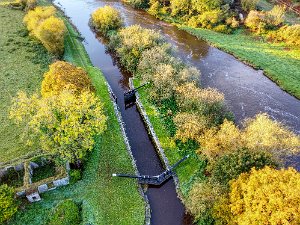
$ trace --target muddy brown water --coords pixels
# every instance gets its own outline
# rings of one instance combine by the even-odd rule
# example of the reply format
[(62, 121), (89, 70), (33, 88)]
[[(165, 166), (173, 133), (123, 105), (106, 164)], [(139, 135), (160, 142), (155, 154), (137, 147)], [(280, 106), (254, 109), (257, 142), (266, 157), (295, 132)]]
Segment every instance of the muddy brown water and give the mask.
[[(56, 4), (61, 7), (85, 39), (84, 44), (93, 64), (102, 70), (113, 91), (118, 98), (118, 102), (125, 125), (128, 137), (140, 174), (155, 175), (165, 170), (150, 140), (140, 115), (135, 107), (125, 110), (123, 103), (123, 92), (129, 89), (128, 82), (130, 75), (120, 69), (110, 54), (106, 52), (105, 45), (99, 36), (98, 39), (88, 26), (90, 15), (97, 8), (108, 4), (118, 9), (121, 13), (126, 25), (138, 24), (144, 27), (159, 30), (173, 46), (177, 48), (177, 55), (185, 61), (201, 70), (201, 80), (202, 86), (216, 88), (225, 94), (226, 103), (231, 111), (235, 114), (236, 122), (240, 124), (246, 117), (251, 117), (260, 112), (266, 112), (273, 118), (284, 123), (300, 135), (300, 101), (283, 91), (260, 71), (255, 70), (239, 61), (232, 56), (208, 45), (205, 41), (199, 40), (193, 36), (169, 24), (158, 20), (144, 12), (123, 4), (119, 1), (97, 0), (54, 0)], [(150, 223), (158, 225), (169, 225), (192, 224), (191, 219), (185, 213), (184, 207), (177, 197), (173, 180), (170, 180), (160, 187), (149, 187), (147, 194), (152, 210)], [(299, 158), (293, 158), (299, 170)]]

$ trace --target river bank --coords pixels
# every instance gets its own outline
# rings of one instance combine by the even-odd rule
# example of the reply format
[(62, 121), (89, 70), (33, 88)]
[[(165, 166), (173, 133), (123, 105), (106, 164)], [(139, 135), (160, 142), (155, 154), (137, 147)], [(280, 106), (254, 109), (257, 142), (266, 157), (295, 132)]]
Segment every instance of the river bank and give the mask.
[[(46, 224), (53, 207), (59, 202), (64, 199), (72, 199), (81, 206), (81, 219), (84, 224), (119, 224), (121, 217), (125, 224), (143, 224), (145, 219), (145, 203), (139, 192), (136, 182), (132, 180), (112, 179), (111, 173), (121, 170), (130, 173), (135, 173), (132, 163), (127, 151), (121, 131), (107, 87), (105, 79), (101, 71), (93, 66), (80, 40), (78, 39), (79, 35), (69, 22), (64, 18), (68, 31), (65, 43), (65, 51), (63, 59), (83, 68), (87, 70), (91, 78), (97, 94), (104, 104), (105, 113), (108, 118), (108, 129), (101, 137), (97, 137), (95, 148), (88, 158), (84, 168), (82, 179), (76, 183), (57, 190), (46, 193), (42, 195), (43, 200), (33, 204), (27, 204), (17, 212), (16, 216), (8, 224)], [(15, 22), (22, 25), (23, 12), (14, 10), (15, 15)], [(39, 79), (35, 87), (39, 86), (43, 73), (33, 69), (32, 73)], [(27, 77), (28, 81), (32, 81), (31, 77)], [(48, 3), (42, 2), (43, 5)], [(25, 65), (21, 63), (17, 65)], [(39, 72), (40, 76), (36, 76)]]

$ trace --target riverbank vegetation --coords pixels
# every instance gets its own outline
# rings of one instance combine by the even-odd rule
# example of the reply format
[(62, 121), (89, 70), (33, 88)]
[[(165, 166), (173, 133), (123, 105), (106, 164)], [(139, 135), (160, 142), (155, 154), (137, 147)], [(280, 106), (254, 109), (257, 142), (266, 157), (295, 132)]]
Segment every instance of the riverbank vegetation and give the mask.
[[(300, 99), (300, 89), (298, 84), (300, 80), (300, 73), (298, 68), (300, 67), (300, 53), (299, 42), (300, 38), (299, 27), (299, 21), (295, 19), (291, 19), (291, 13), (286, 11), (285, 7), (276, 5), (269, 3), (263, 4), (259, 1), (218, 1), (214, 0), (208, 1), (181, 1), (174, 0), (166, 1), (148, 1), (138, 0), (144, 4), (137, 4), (156, 17), (171, 23), (199, 38), (207, 41), (214, 46), (234, 55), (234, 56), (258, 69), (262, 69), (268, 77), (279, 85), (284, 90)], [(130, 0), (123, 1), (137, 7), (136, 1)], [(261, 8), (266, 11), (260, 11)], [(268, 8), (264, 6), (268, 4)]]
[[(15, 78), (12, 82), (8, 79), (2, 90), (10, 87), (11, 94), (7, 96), (7, 100), (3, 108), (9, 112), (11, 97), (16, 96), (18, 91), (22, 90), (29, 94), (19, 94), (11, 109), (11, 115), (15, 120), (27, 123), (30, 133), (35, 139), (31, 139), (27, 144), (37, 140), (37, 146), (28, 147), (25, 142), (20, 140), (24, 130), (15, 126), (8, 119), (8, 113), (1, 114), (8, 123), (8, 127), (18, 134), (13, 139), (9, 139), (10, 144), (20, 143), (26, 153), (32, 151), (49, 149), (53, 153), (58, 155), (61, 160), (71, 160), (77, 166), (77, 160), (81, 160), (82, 179), (70, 185), (42, 195), (43, 201), (27, 205), (24, 201), (16, 213), (17, 207), (10, 209), (16, 214), (9, 220), (7, 224), (46, 224), (52, 222), (56, 225), (58, 214), (65, 213), (66, 220), (94, 224), (118, 224), (121, 217), (125, 224), (142, 224), (144, 220), (144, 202), (137, 189), (136, 182), (129, 180), (111, 179), (111, 173), (120, 170), (130, 173), (134, 172), (114, 110), (103, 75), (99, 69), (93, 67), (81, 42), (77, 39), (79, 35), (61, 14), (55, 13), (56, 18), (64, 22), (65, 32), (64, 51), (60, 57), (70, 62), (57, 61), (48, 68), (52, 60), (46, 49), (35, 40), (29, 37), (22, 24), (24, 12), (0, 6), (0, 11), (2, 18), (0, 22), (1, 28), (8, 38), (3, 35), (4, 43), (1, 47), (1, 51), (9, 56), (0, 63), (9, 64), (0, 69), (7, 69), (3, 73), (14, 74)], [(7, 148), (7, 153), (13, 161), (18, 156), (21, 161), (23, 156), (17, 148), (15, 157), (12, 150)], [(72, 199), (80, 208), (79, 215), (75, 215), (79, 210), (74, 210), (74, 204), (59, 204), (65, 199)], [(19, 41), (18, 35), (22, 35), (21, 40), (29, 42), (29, 48), (22, 42), (14, 46), (15, 41)], [(98, 124), (96, 130), (90, 129), (92, 119)], [(43, 50), (41, 56), (48, 56), (39, 61), (39, 48)], [(14, 18), (15, 28), (8, 21), (5, 25), (5, 20), (10, 20)], [(12, 52), (4, 48), (11, 45), (15, 48)], [(8, 160), (1, 157), (1, 164)], [(16, 63), (11, 59), (23, 59)], [(1, 215), (0, 219), (9, 219), (5, 214), (5, 218)], [(5, 86), (9, 80), (12, 84)], [(78, 104), (69, 104), (76, 101)], [(60, 150), (55, 153), (51, 150)], [(40, 11), (46, 11), (42, 7)], [(34, 56), (36, 61), (32, 63)], [(20, 83), (24, 78), (24, 84)], [(77, 123), (77, 131), (74, 128)], [(57, 210), (51, 210), (56, 206)], [(42, 91), (41, 95), (36, 93)], [(62, 69), (66, 73), (61, 73)], [(84, 125), (87, 129), (82, 129)], [(51, 135), (56, 133), (56, 137)], [(27, 118), (26, 114), (30, 114)]]
[[(292, 176), (286, 174), (294, 173), (298, 177), (298, 172), (291, 169), (287, 170), (278, 170), (284, 165), (282, 159), (300, 151), (300, 137), (291, 132), (282, 124), (272, 120), (265, 114), (260, 114), (246, 120), (242, 127), (238, 127), (232, 122), (233, 116), (226, 109), (223, 94), (214, 89), (208, 88), (202, 88), (198, 80), (201, 73), (197, 69), (184, 63), (173, 55), (173, 50), (156, 31), (142, 28), (136, 24), (119, 30), (111, 34), (108, 48), (116, 54), (121, 65), (134, 75), (134, 82), (136, 86), (146, 82), (150, 83), (147, 89), (139, 90), (141, 100), (169, 160), (172, 164), (186, 154), (190, 154), (191, 158), (177, 169), (177, 173), (180, 183), (180, 194), (189, 211), (195, 216), (195, 221), (199, 224), (222, 224), (235, 223), (242, 220), (245, 216), (254, 217), (256, 211), (242, 210), (233, 211), (235, 202), (231, 197), (236, 189), (243, 187), (249, 181), (242, 178), (248, 176), (251, 180), (254, 173), (258, 170), (259, 176), (266, 171), (282, 172), (284, 178), (292, 182)], [(269, 219), (276, 217), (276, 220), (286, 220), (285, 216), (276, 215), (280, 211), (273, 210)], [(281, 204), (284, 194), (274, 200), (274, 208)], [(290, 221), (296, 225), (298, 218), (291, 215)], [(271, 185), (271, 189), (275, 191), (277, 183), (274, 181)], [(272, 193), (264, 195), (265, 199), (272, 199)], [(293, 195), (293, 201), (299, 203), (297, 195)], [(279, 187), (281, 191), (285, 192), (285, 187)], [(256, 184), (263, 189), (264, 184)], [(266, 219), (262, 217), (258, 221), (262, 222)], [(297, 208), (292, 214), (296, 215)]]

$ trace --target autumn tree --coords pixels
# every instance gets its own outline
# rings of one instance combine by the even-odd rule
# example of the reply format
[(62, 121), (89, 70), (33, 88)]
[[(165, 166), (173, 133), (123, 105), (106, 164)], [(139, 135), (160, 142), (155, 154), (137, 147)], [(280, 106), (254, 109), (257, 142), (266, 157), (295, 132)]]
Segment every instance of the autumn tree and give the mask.
[(43, 97), (45, 97), (53, 95), (57, 95), (63, 91), (63, 90), (68, 89), (72, 90), (75, 94), (79, 94), (83, 91), (94, 90), (93, 85), (92, 87), (91, 81), (87, 73), (84, 69), (75, 66), (67, 62), (61, 61), (57, 61), (49, 66), (49, 71), (44, 74), (44, 78), (42, 82), (42, 86), (41, 91)]
[(1, 224), (8, 220), (9, 219), (17, 212), (18, 206), (18, 205), (15, 199), (15, 193), (14, 189), (5, 184), (4, 184), (0, 186), (0, 222)]
[(119, 12), (114, 8), (110, 6), (106, 5), (106, 6), (99, 8), (95, 11), (93, 12), (91, 16), (92, 18), (92, 22), (96, 29), (100, 32), (105, 35), (108, 35), (108, 32), (112, 30), (116, 30), (123, 26), (123, 22)]
[[(258, 224), (288, 224), (295, 225), (300, 224), (300, 174), (294, 168), (276, 170), (266, 166), (265, 168), (260, 170), (252, 169), (250, 173), (241, 174), (238, 178), (231, 183), (229, 196), (227, 201), (223, 201), (216, 203), (215, 210), (218, 209), (219, 211), (214, 213), (215, 219), (223, 221), (227, 220), (227, 224), (251, 225)], [(229, 211), (231, 215), (228, 216)], [(222, 212), (223, 209), (226, 213)], [(227, 216), (224, 218), (223, 215)]]
[(28, 136), (29, 144), (36, 140), (40, 144), (42, 149), (46, 152), (59, 155), (63, 159), (72, 162), (85, 157), (88, 152), (92, 150), (95, 143), (94, 136), (103, 133), (106, 128), (106, 117), (103, 112), (103, 105), (95, 95), (89, 91), (85, 91), (78, 95), (73, 94), (71, 90), (64, 90), (59, 95), (55, 95), (44, 98), (40, 97), (36, 94), (28, 97), (25, 93), (21, 92), (14, 98), (10, 113), (10, 118), (20, 125), (23, 123), (26, 127), (24, 131)]
[(66, 28), (64, 23), (62, 19), (57, 18), (53, 16), (51, 16), (43, 21), (39, 26), (37, 29), (37, 37), (49, 52), (55, 55), (62, 55), (62, 54), (64, 50), (64, 39), (66, 31)]

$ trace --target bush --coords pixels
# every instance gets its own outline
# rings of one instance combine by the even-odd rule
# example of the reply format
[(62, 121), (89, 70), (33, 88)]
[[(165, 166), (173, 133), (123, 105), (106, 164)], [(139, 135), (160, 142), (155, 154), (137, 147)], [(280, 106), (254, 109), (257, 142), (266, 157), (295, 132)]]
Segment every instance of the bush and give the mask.
[(80, 67), (76, 67), (69, 63), (62, 61), (58, 61), (50, 65), (49, 71), (44, 74), (44, 79), (42, 82), (41, 93), (43, 97), (60, 94), (64, 89), (68, 89), (73, 90), (75, 94), (79, 94), (83, 91), (93, 91), (94, 89), (91, 83), (91, 81), (86, 71)]
[(223, 155), (219, 158), (213, 163), (211, 172), (212, 174), (212, 179), (218, 183), (226, 185), (229, 185), (229, 181), (237, 178), (240, 174), (250, 172), (251, 168), (261, 169), (265, 167), (265, 166), (269, 166), (275, 168), (278, 166), (278, 163), (274, 160), (270, 154), (262, 151), (252, 151), (245, 149), (239, 149), (228, 154)]
[(0, 186), (0, 222), (1, 224), (5, 222), (11, 218), (17, 211), (18, 208), (18, 204), (15, 199), (15, 193), (14, 189), (5, 184), (4, 184)]
[(217, 9), (221, 8), (222, 0), (191, 0), (191, 7), (194, 12), (194, 14), (203, 14), (203, 13)]
[(50, 217), (48, 225), (79, 225), (80, 223), (80, 214), (79, 207), (70, 199), (66, 200), (64, 200), (59, 203), (54, 209)]
[(244, 123), (245, 128), (242, 137), (243, 142), (245, 143), (245, 147), (255, 150), (256, 149), (262, 149), (270, 152), (275, 154), (279, 156), (285, 154), (298, 153), (300, 150), (300, 137), (296, 135), (283, 125), (280, 122), (274, 121), (266, 114), (257, 114), (254, 118), (246, 120)]
[(24, 23), (26, 24), (27, 28), (31, 35), (37, 37), (37, 31), (40, 24), (46, 19), (50, 17), (55, 15), (56, 11), (56, 10), (53, 6), (49, 6), (47, 7), (37, 7), (33, 10), (30, 10), (25, 16), (23, 20)]
[(131, 5), (135, 8), (139, 8), (140, 9), (144, 8), (148, 8), (149, 4), (149, 0), (122, 0), (122, 1)]
[(290, 26), (285, 26), (279, 29), (277, 33), (276, 34), (275, 40), (279, 41), (283, 41), (287, 43), (288, 45), (295, 46), (300, 46), (300, 25), (298, 24)]
[(175, 116), (174, 121), (175, 124), (177, 128), (175, 137), (183, 142), (187, 142), (189, 140), (197, 140), (200, 135), (204, 132), (208, 125), (208, 122), (205, 117), (190, 113), (182, 112), (184, 113), (179, 113)]
[(186, 203), (187, 209), (194, 215), (196, 220), (200, 219), (202, 217), (210, 217), (211, 215), (211, 209), (215, 203), (219, 200), (219, 197), (223, 194), (224, 190), (221, 186), (216, 183), (211, 183), (213, 182), (205, 181), (207, 182), (203, 182), (195, 183), (192, 188), (188, 195), (188, 199)]
[(198, 22), (201, 26), (203, 28), (211, 29), (223, 20), (222, 13), (222, 11), (220, 10), (214, 10), (210, 11), (207, 11), (202, 13), (198, 18)]
[(209, 88), (203, 89), (196, 87), (194, 83), (187, 83), (179, 86), (176, 90), (176, 100), (181, 110), (184, 111), (197, 113), (195, 114), (206, 116), (208, 121), (209, 126), (217, 125), (223, 122), (225, 109), (224, 102), (224, 95), (214, 89)]
[(230, 17), (226, 19), (226, 24), (232, 28), (234, 29), (239, 27), (239, 21), (234, 17)]
[(32, 10), (36, 7), (37, 3), (37, 0), (17, 0), (17, 2), (21, 5), (22, 9), (23, 9), (27, 10), (25, 11)]
[(231, 29), (226, 26), (228, 25), (219, 25), (217, 26), (213, 29), (213, 30), (220, 33), (230, 34), (232, 31)]
[(286, 9), (286, 7), (285, 6), (275, 5), (271, 11), (266, 12), (266, 18), (265, 16), (266, 23), (270, 28), (279, 26), (280, 25), (284, 22), (284, 16)]
[(190, 9), (191, 5), (190, 0), (170, 0), (171, 15), (174, 16), (185, 15), (189, 14)]
[(247, 12), (251, 10), (254, 10), (256, 7), (259, 1), (260, 0), (241, 0), (242, 9)]
[[(214, 213), (215, 219), (226, 222), (226, 224), (293, 224), (295, 225), (300, 223), (300, 212), (299, 208), (300, 200), (300, 174), (293, 168), (278, 170), (267, 167), (260, 170), (252, 169), (250, 173), (241, 174), (236, 180), (233, 180), (230, 186), (230, 192), (227, 200), (214, 204), (217, 205), (224, 204), (220, 207), (213, 207), (221, 210), (217, 213)], [(224, 219), (223, 215), (227, 215)]]
[(82, 176), (81, 172), (78, 168), (77, 171), (75, 168), (73, 171), (72, 169), (69, 173), (70, 177), (70, 183), (73, 184), (80, 180), (81, 180)]
[(225, 120), (223, 124), (220, 125), (219, 130), (215, 127), (212, 128), (208, 130), (202, 135), (200, 136), (198, 140), (201, 146), (201, 149), (197, 152), (203, 154), (207, 156), (208, 159), (212, 160), (227, 153), (230, 153), (242, 147), (241, 137), (241, 133), (239, 129), (235, 126), (233, 122)]
[(150, 29), (145, 29), (138, 25), (134, 25), (124, 28), (120, 29), (118, 33), (110, 38), (109, 48), (115, 51), (117, 55), (120, 59), (120, 63), (130, 72), (134, 73), (139, 62), (141, 56), (144, 51), (153, 47), (163, 45), (165, 42), (160, 33)]
[(253, 11), (250, 11), (245, 21), (245, 25), (249, 28), (250, 28), (250, 30), (254, 32), (261, 33), (265, 32), (267, 24), (265, 22), (265, 14), (266, 13), (257, 11), (251, 10)]
[(114, 30), (116, 30), (122, 27), (123, 23), (122, 19), (118, 10), (114, 9), (113, 7), (109, 6), (106, 5), (105, 7), (99, 8), (94, 12), (92, 14), (92, 22), (96, 29), (100, 32), (106, 36), (108, 35), (109, 31)]
[(64, 50), (64, 40), (66, 29), (63, 20), (60, 19), (53, 16), (52, 16), (42, 21), (37, 30), (37, 36), (38, 38), (48, 51), (53, 54), (59, 56), (63, 54)]

